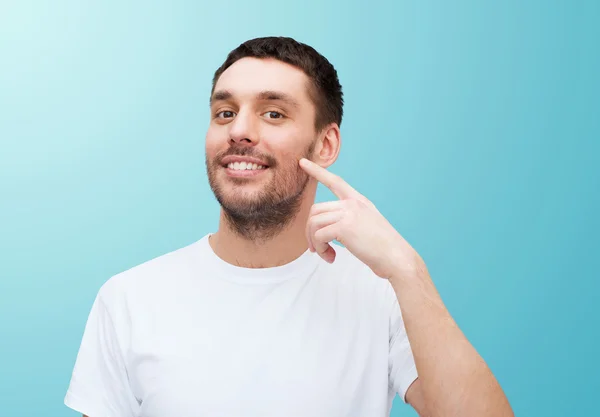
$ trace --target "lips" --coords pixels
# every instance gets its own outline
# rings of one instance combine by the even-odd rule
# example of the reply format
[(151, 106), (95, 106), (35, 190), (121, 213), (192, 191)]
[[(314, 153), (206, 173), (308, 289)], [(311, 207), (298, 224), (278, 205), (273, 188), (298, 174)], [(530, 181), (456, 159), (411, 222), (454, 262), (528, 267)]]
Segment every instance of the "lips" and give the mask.
[(253, 170), (262, 170), (267, 168), (262, 165), (257, 165), (256, 163), (236, 162), (232, 162), (227, 165), (228, 170), (229, 169), (236, 170), (236, 171)]
[(236, 163), (240, 165), (243, 163), (247, 166), (249, 165), (254, 166), (255, 163), (257, 166), (261, 166), (267, 169), (268, 165), (266, 161), (256, 158), (251, 157), (243, 156), (230, 155), (225, 157), (221, 160), (221, 164), (223, 167), (227, 167), (231, 164), (235, 164)]
[(230, 177), (243, 178), (248, 178), (262, 175), (262, 174), (269, 169), (261, 165), (251, 164), (243, 162), (239, 163), (237, 162), (233, 162), (228, 165), (225, 169), (226, 174)]

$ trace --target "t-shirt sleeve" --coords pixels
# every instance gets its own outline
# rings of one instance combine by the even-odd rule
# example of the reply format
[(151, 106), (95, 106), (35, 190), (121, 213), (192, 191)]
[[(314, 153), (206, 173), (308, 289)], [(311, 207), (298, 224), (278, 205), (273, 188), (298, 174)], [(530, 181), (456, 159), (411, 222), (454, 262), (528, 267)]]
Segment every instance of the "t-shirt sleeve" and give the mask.
[(411, 384), (417, 379), (418, 375), (410, 343), (405, 328), (399, 304), (395, 293), (390, 284), (388, 295), (388, 306), (390, 306), (389, 323), (390, 329), (389, 352), (389, 379), (391, 388), (401, 397), (402, 401), (406, 403), (406, 393)]
[(90, 417), (132, 417), (136, 415), (139, 405), (129, 386), (125, 364), (112, 319), (100, 295), (95, 299), (88, 318), (68, 389), (64, 400), (65, 406)]

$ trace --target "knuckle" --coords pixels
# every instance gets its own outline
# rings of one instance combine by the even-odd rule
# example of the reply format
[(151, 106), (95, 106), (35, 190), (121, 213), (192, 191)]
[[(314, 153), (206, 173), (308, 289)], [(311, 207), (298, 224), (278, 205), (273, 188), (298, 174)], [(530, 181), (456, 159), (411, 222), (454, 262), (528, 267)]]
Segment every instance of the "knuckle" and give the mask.
[(347, 200), (347, 204), (350, 209), (355, 209), (359, 207), (361, 203), (358, 199), (354, 198), (351, 198)]

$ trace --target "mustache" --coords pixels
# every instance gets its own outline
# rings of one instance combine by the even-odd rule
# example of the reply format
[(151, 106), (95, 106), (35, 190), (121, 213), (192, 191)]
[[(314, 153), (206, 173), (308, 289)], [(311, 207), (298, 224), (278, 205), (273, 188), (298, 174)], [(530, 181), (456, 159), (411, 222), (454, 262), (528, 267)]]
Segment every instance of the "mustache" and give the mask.
[(269, 155), (257, 152), (254, 148), (246, 147), (235, 147), (233, 146), (225, 151), (216, 155), (214, 159), (217, 165), (221, 165), (222, 159), (228, 156), (243, 156), (256, 158), (264, 161), (270, 166), (268, 167), (273, 167), (277, 165), (276, 159)]

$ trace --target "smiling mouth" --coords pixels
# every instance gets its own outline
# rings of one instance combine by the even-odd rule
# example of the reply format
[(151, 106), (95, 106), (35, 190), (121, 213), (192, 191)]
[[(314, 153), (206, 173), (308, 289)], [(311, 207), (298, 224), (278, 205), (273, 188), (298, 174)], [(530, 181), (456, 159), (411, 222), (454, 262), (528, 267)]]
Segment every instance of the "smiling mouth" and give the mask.
[(227, 168), (234, 171), (255, 171), (267, 169), (269, 168), (267, 166), (249, 162), (232, 162), (224, 166)]

